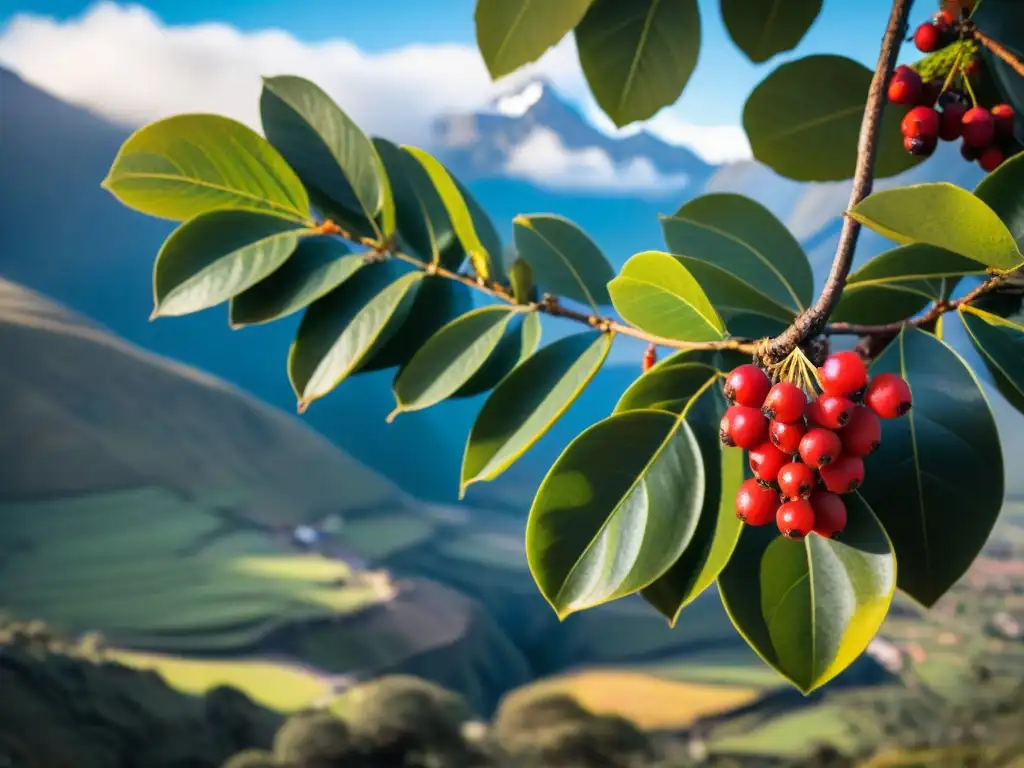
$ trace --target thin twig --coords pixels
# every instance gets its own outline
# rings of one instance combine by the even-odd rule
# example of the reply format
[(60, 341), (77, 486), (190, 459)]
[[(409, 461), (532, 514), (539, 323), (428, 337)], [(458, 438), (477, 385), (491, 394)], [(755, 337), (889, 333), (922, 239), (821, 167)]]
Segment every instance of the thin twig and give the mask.
[(825, 326), (823, 333), (830, 335), (884, 336), (898, 334), (904, 326), (926, 327), (932, 324), (942, 315), (972, 303), (980, 297), (995, 290), (1008, 278), (1005, 274), (984, 281), (960, 299), (950, 301), (942, 300), (935, 302), (927, 312), (916, 318), (885, 324), (861, 324), (837, 322)]
[[(885, 88), (894, 70), (900, 44), (906, 33), (909, 10), (913, 0), (894, 0), (876, 68), (869, 90), (858, 145), (858, 152), (848, 210), (855, 206), (871, 193), (883, 112), (886, 100)], [(828, 278), (821, 294), (810, 308), (799, 315), (788, 329), (764, 345), (762, 355), (764, 363), (777, 363), (801, 343), (816, 335), (822, 330), (841, 297), (853, 260), (861, 225), (848, 216), (844, 220), (836, 252)]]
[[(751, 340), (735, 338), (705, 342), (687, 342), (651, 334), (629, 325), (597, 315), (591, 315), (573, 310), (563, 306), (555, 298), (547, 297), (542, 301), (529, 304), (530, 309), (555, 317), (565, 318), (583, 324), (600, 331), (633, 338), (658, 346), (681, 350), (731, 350), (753, 355), (755, 346)], [(456, 281), (500, 301), (517, 306), (515, 298), (502, 285), (453, 271), (435, 263), (422, 261), (393, 247), (379, 249), (379, 254), (385, 254), (409, 264), (429, 275), (434, 275)], [(335, 234), (351, 241), (351, 235), (329, 220), (317, 227), (321, 234)]]
[(973, 39), (1011, 67), (1019, 76), (1024, 77), (1024, 63), (1019, 56), (1009, 49), (980, 30), (975, 26), (972, 31), (972, 35)]

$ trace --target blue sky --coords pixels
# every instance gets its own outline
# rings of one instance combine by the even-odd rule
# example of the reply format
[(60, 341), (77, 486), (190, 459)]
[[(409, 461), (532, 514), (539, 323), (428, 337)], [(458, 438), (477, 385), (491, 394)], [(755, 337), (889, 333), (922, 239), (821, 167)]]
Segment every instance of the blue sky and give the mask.
[[(153, 0), (143, 3), (167, 29), (192, 29), (209, 22), (222, 22), (246, 35), (281, 29), (308, 46), (346, 41), (368, 57), (386, 56), (409, 46), (438, 46), (453, 44), (473, 50), (473, 0), (209, 0)], [(719, 16), (718, 0), (702, 0), (703, 44), (698, 67), (680, 102), (661, 113), (651, 126), (675, 140), (698, 147), (735, 143), (745, 95), (781, 61), (812, 53), (839, 53), (873, 66), (889, 9), (889, 0), (826, 0), (823, 12), (797, 50), (759, 66), (751, 65), (729, 40)], [(73, 0), (36, 0), (32, 2), (0, 1), (0, 61), (52, 91), (128, 122), (163, 116), (147, 90), (174, 90), (152, 75), (148, 86), (127, 82), (127, 72), (156, 72), (145, 51), (136, 51), (132, 60), (123, 57), (95, 76), (106, 84), (85, 82), (95, 52), (131, 47), (128, 33), (114, 34), (115, 25), (98, 31), (92, 45), (76, 36), (78, 55), (59, 76), (51, 72), (53, 51), (70, 49), (65, 40), (72, 25), (90, 9), (90, 3)], [(343, 82), (350, 74), (341, 64), (321, 73), (313, 53), (301, 60), (297, 53), (263, 54), (251, 45), (238, 43), (238, 51), (254, 68), (281, 66), (280, 61), (298, 62), (324, 79), (339, 79), (334, 91), (330, 82), (324, 88), (356, 105), (355, 112), (368, 111), (360, 99), (371, 100), (369, 94), (350, 94), (358, 86)], [(602, 121), (580, 80), (576, 63), (564, 55), (553, 78), (566, 97), (578, 104), (598, 124)], [(200, 57), (212, 68), (190, 88), (210, 90), (193, 95), (199, 107), (223, 101), (213, 90), (222, 66), (224, 79), (234, 67), (224, 55), (219, 63), (208, 40)], [(11, 20), (24, 13), (52, 19), (51, 29), (11, 42)], [(408, 100), (411, 86), (395, 69), (392, 88), (376, 80), (377, 101), (386, 100), (389, 90), (396, 100)], [(110, 83), (114, 73), (126, 79), (124, 91), (139, 90), (145, 105), (119, 104), (127, 97)], [(459, 94), (448, 91), (434, 100), (448, 108), (466, 107)], [(923, 21), (935, 7), (928, 1), (918, 4), (912, 21)], [(422, 92), (445, 84), (430, 82), (420, 73), (417, 81)], [(734, 127), (715, 137), (697, 127)], [(350, 77), (370, 77), (369, 69), (355, 68)], [(484, 88), (477, 75), (467, 90)], [(438, 80), (451, 76), (439, 65)], [(183, 66), (191, 66), (198, 58), (192, 54)], [(405, 58), (407, 69), (421, 68)], [(166, 105), (167, 111), (178, 106), (176, 102)], [(171, 47), (181, 51), (180, 40)]]

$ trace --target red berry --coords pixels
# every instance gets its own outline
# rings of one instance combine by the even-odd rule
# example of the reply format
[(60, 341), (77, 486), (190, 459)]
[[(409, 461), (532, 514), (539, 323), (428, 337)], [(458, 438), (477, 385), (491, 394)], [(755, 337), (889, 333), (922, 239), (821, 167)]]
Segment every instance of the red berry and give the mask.
[(814, 469), (802, 462), (791, 462), (782, 467), (779, 472), (777, 481), (783, 497), (788, 500), (809, 497), (815, 486), (817, 478)]
[(838, 434), (841, 440), (844, 455), (864, 457), (871, 453), (881, 444), (881, 423), (877, 416), (869, 407), (859, 407), (854, 409), (849, 422)]
[(933, 153), (937, 147), (938, 141), (938, 137), (905, 137), (903, 142), (904, 148), (908, 153), (916, 156), (927, 157)]
[(753, 363), (742, 365), (731, 371), (726, 379), (724, 387), (724, 394), (729, 403), (757, 408), (761, 407), (771, 387), (771, 383), (766, 373)]
[(925, 139), (937, 137), (940, 126), (940, 120), (938, 112), (932, 107), (923, 105), (915, 107), (906, 113), (901, 123), (901, 130), (904, 137), (921, 138)]
[(914, 69), (907, 65), (899, 65), (894, 70), (892, 77), (892, 79), (901, 79), (915, 76), (917, 73)]
[(939, 137), (945, 141), (953, 141), (960, 137), (962, 133), (962, 120), (968, 108), (963, 104), (958, 102), (954, 102), (943, 108)]
[(808, 414), (815, 424), (821, 427), (834, 430), (839, 429), (847, 424), (856, 406), (849, 398), (837, 395), (823, 395), (810, 403), (808, 407)]
[(980, 158), (982, 150), (976, 147), (971, 146), (964, 141), (961, 145), (961, 154), (963, 158), (969, 162), (974, 162)]
[(926, 23), (919, 26), (915, 32), (914, 37), (914, 42), (919, 51), (925, 53), (929, 53), (935, 51), (941, 46), (943, 36), (942, 31), (934, 23)]
[(865, 471), (862, 459), (855, 456), (841, 455), (831, 463), (820, 468), (820, 476), (826, 488), (833, 493), (843, 494), (853, 492), (863, 483)]
[(945, 27), (947, 28), (953, 25), (955, 21), (954, 13), (947, 9), (943, 9), (936, 13), (934, 17), (934, 22), (941, 27)]
[(991, 172), (997, 169), (1003, 163), (1005, 156), (1002, 150), (996, 146), (991, 146), (984, 149), (978, 161), (981, 168), (987, 172)]
[(771, 421), (769, 425), (769, 438), (777, 448), (791, 456), (798, 452), (800, 440), (806, 432), (806, 427), (800, 422), (791, 423), (776, 421)]
[(908, 106), (917, 104), (922, 95), (923, 85), (921, 78), (912, 70), (908, 70), (913, 74), (902, 77), (893, 77), (888, 87), (887, 92), (889, 101), (895, 104)]
[(749, 449), (755, 447), (763, 441), (767, 430), (767, 422), (759, 410), (750, 406), (735, 405), (727, 408), (720, 426), (720, 437), (725, 445)]
[(642, 372), (646, 373), (648, 371), (657, 363), (657, 350), (655, 345), (652, 344), (648, 346), (642, 359)]
[(807, 432), (801, 440), (799, 448), (799, 455), (805, 463), (813, 467), (818, 468), (828, 465), (840, 455), (842, 448), (840, 439), (835, 432), (819, 427), (815, 427)]
[(917, 103), (924, 106), (934, 107), (941, 94), (944, 83), (943, 79), (936, 79), (923, 83)]
[(764, 401), (762, 412), (767, 419), (790, 423), (797, 422), (802, 418), (807, 401), (805, 393), (793, 383), (786, 381), (782, 381), (772, 387)]
[(992, 142), (995, 132), (995, 122), (991, 114), (987, 109), (980, 107), (974, 107), (966, 111), (962, 119), (962, 127), (963, 139), (965, 143), (975, 147), (986, 147)]
[(819, 375), (824, 393), (828, 395), (848, 396), (865, 387), (868, 379), (867, 369), (862, 359), (855, 351), (839, 351), (830, 355), (819, 369)]
[(847, 513), (846, 506), (838, 494), (819, 490), (812, 495), (809, 501), (814, 514), (814, 522), (813, 531), (819, 535), (827, 538), (836, 539), (846, 526), (847, 520)]
[(761, 486), (756, 479), (751, 478), (745, 481), (738, 490), (735, 503), (736, 516), (745, 523), (755, 526), (762, 526), (770, 523), (775, 517), (780, 503), (779, 494), (772, 489)]
[(756, 479), (768, 483), (775, 482), (780, 469), (791, 461), (791, 454), (785, 454), (768, 440), (749, 450), (749, 466)]
[(801, 539), (811, 532), (815, 523), (815, 516), (812, 506), (807, 500), (799, 499), (788, 501), (779, 506), (776, 515), (776, 522), (779, 529), (786, 537), (793, 539)]
[(999, 104), (992, 107), (991, 112), (995, 122), (995, 131), (997, 135), (1004, 138), (1012, 135), (1013, 133), (1015, 114), (1013, 107), (1007, 104)]
[(869, 384), (865, 397), (865, 404), (881, 419), (893, 419), (904, 415), (911, 409), (912, 399), (910, 387), (901, 376), (891, 373), (881, 373), (873, 378)]

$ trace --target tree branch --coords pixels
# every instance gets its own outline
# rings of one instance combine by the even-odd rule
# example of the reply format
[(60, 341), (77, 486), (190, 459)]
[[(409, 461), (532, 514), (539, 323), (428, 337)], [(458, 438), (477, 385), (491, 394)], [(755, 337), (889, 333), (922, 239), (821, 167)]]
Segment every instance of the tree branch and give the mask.
[(919, 317), (897, 322), (884, 324), (860, 324), (839, 322), (826, 325), (822, 333), (829, 335), (885, 336), (898, 334), (904, 326), (919, 327), (926, 327), (932, 324), (943, 314), (957, 310), (961, 307), (972, 303), (980, 297), (997, 289), (1008, 278), (1005, 274), (984, 281), (960, 299), (951, 301), (940, 300), (935, 302), (928, 311)]
[[(871, 193), (882, 118), (886, 99), (886, 86), (894, 70), (901, 40), (906, 34), (908, 13), (913, 0), (894, 0), (876, 68), (869, 90), (858, 145), (858, 152), (848, 209), (852, 208)], [(840, 299), (851, 268), (861, 225), (849, 217), (845, 217), (836, 252), (826, 283), (821, 294), (813, 305), (798, 316), (787, 330), (764, 345), (760, 351), (763, 363), (777, 363), (787, 356), (796, 346), (821, 332)]]
[(1024, 77), (1024, 62), (1012, 51), (977, 28), (973, 26), (972, 33), (973, 39), (1011, 67), (1019, 76)]
[[(753, 355), (756, 345), (750, 340), (735, 338), (705, 342), (687, 342), (651, 334), (629, 325), (597, 315), (590, 315), (564, 307), (553, 297), (547, 296), (541, 301), (528, 305), (531, 309), (551, 316), (564, 318), (586, 325), (603, 333), (612, 333), (637, 339), (646, 343), (679, 350), (730, 350)], [(517, 306), (517, 302), (504, 286), (450, 270), (438, 264), (426, 262), (398, 250), (393, 243), (384, 248), (376, 247), (371, 243), (365, 242), (368, 247), (374, 248), (372, 255), (380, 257), (393, 257), (411, 265), (424, 273), (456, 281), (500, 301)], [(317, 231), (322, 234), (337, 235), (352, 242), (351, 235), (328, 219), (318, 226)]]

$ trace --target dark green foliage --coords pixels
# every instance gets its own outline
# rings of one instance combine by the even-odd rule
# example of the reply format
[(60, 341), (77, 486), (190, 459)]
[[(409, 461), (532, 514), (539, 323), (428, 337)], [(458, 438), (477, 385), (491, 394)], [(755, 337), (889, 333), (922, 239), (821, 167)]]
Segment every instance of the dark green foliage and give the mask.
[(40, 768), (219, 768), (228, 757), (245, 749), (268, 747), (282, 717), (261, 708), (237, 690), (218, 688), (202, 698), (187, 696), (169, 687), (157, 673), (143, 672), (97, 657), (95, 643), (89, 649), (60, 637), (40, 622), (1, 621), (0, 630), (0, 751), (14, 767)]
[(274, 758), (274, 755), (263, 750), (254, 749), (251, 749), (238, 753), (230, 758), (223, 764), (222, 768), (287, 768)]
[(273, 755), (279, 762), (304, 768), (328, 768), (333, 763), (340, 762), (353, 752), (352, 738), (345, 723), (327, 712), (314, 710), (297, 713), (289, 717), (274, 738)]

